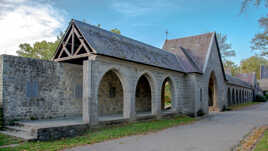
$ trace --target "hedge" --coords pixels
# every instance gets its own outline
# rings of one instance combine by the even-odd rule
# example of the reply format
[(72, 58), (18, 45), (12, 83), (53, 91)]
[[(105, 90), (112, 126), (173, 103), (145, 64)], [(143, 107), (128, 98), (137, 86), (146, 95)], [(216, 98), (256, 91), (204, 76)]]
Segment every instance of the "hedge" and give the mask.
[(1, 105), (0, 107), (0, 129), (4, 128), (3, 127), (4, 122), (3, 119), (4, 121), (3, 116), (3, 109)]
[(256, 95), (256, 100), (255, 98), (254, 102), (266, 102), (266, 97), (265, 97), (261, 95)]

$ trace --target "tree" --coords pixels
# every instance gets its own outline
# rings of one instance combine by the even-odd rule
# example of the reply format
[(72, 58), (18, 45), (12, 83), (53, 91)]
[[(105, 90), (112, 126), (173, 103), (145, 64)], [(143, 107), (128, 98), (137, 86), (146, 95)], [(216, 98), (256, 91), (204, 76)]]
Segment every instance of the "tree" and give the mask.
[(251, 49), (254, 50), (260, 51), (262, 56), (268, 56), (268, 18), (266, 17), (262, 17), (259, 21), (260, 26), (264, 29), (263, 32), (255, 34), (255, 36), (252, 40), (251, 42), (252, 44)]
[[(115, 28), (111, 29), (110, 31), (114, 33), (121, 34), (121, 31), (119, 29)], [(101, 28), (101, 24), (97, 24), (97, 27), (100, 28)]]
[(240, 71), (240, 67), (233, 62), (231, 61), (226, 60), (228, 61), (225, 61), (223, 65), (224, 65), (224, 67), (225, 71), (229, 71), (232, 76), (233, 76), (237, 75)]
[(260, 80), (260, 65), (268, 65), (268, 61), (264, 58), (260, 56), (256, 55), (241, 61), (240, 64), (240, 69), (242, 73), (248, 73), (255, 72), (258, 80), (259, 78)]
[(35, 58), (46, 60), (51, 60), (53, 57), (58, 45), (59, 45), (60, 40), (61, 39), (59, 38), (63, 36), (58, 36), (56, 41), (54, 42), (48, 42), (44, 40), (40, 42), (35, 42), (32, 47), (30, 44), (26, 43), (20, 44), (19, 47), (21, 49), (15, 52), (20, 56), (26, 57)]
[(219, 33), (216, 34), (217, 38), (219, 47), (221, 54), (221, 56), (224, 62), (228, 60), (227, 59), (228, 57), (232, 57), (236, 55), (235, 52), (236, 51), (232, 49), (232, 45), (231, 44), (227, 42), (227, 35)]
[[(252, 39), (251, 44), (252, 44), (251, 49), (256, 51), (260, 51), (262, 56), (268, 56), (268, 16), (264, 17), (263, 17), (258, 20), (260, 27), (264, 30), (261, 32), (254, 35), (256, 36)], [(249, 3), (255, 2), (255, 6), (261, 6), (259, 5), (264, 4), (265, 7), (268, 7), (268, 0), (243, 0), (241, 8), (241, 13), (243, 13), (246, 9), (248, 7)]]
[(109, 30), (114, 33), (121, 34), (121, 31), (119, 29), (116, 28)]
[(260, 6), (263, 1), (265, 7), (268, 7), (268, 0), (243, 0), (242, 3), (241, 10), (240, 10), (242, 14), (245, 10), (246, 10), (249, 4), (249, 3), (253, 3), (253, 1), (255, 6)]

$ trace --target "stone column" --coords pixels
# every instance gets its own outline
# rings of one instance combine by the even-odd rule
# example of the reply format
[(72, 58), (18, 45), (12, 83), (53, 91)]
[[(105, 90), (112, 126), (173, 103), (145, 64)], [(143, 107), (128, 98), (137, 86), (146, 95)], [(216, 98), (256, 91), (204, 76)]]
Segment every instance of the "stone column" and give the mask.
[(158, 118), (160, 118), (161, 114), (161, 86), (159, 84), (159, 82), (155, 84), (155, 88), (154, 86), (152, 90), (151, 89), (152, 95), (152, 114)]
[(83, 62), (83, 111), (82, 113), (83, 121), (90, 124), (91, 125), (96, 125), (98, 121), (97, 112), (97, 99), (95, 95), (95, 89), (92, 87), (93, 83), (91, 82), (95, 80), (93, 80), (92, 69), (92, 63), (94, 63), (90, 60), (87, 60)]
[(90, 123), (90, 96), (91, 98), (90, 93), (90, 87), (91, 83), (90, 80), (91, 66), (89, 65), (89, 61), (84, 61), (83, 64), (83, 96), (82, 109), (82, 113), (83, 121), (87, 123)]
[(134, 79), (130, 77), (124, 76), (128, 78), (127, 80), (126, 78), (124, 85), (125, 83), (124, 97), (124, 101), (123, 114), (124, 118), (129, 119), (131, 121), (135, 120), (135, 115), (136, 117), (135, 110), (135, 79)]

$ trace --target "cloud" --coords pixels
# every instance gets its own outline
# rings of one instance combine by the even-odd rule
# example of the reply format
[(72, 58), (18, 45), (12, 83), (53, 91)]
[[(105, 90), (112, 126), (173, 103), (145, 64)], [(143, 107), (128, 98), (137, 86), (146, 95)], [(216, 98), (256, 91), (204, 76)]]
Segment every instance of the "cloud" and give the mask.
[(148, 13), (166, 8), (173, 8), (175, 5), (171, 1), (161, 0), (148, 1), (142, 0), (123, 1), (119, 0), (114, 0), (111, 6), (112, 8), (113, 9), (118, 12), (128, 16), (138, 16), (143, 15)]
[(57, 31), (63, 26), (64, 22), (64, 17), (61, 11), (54, 7), (49, 1), (41, 0), (0, 0), (0, 34), (1, 32), (0, 41), (0, 53), (3, 53), (15, 55), (18, 48), (19, 44), (24, 43), (28, 43), (32, 44), (37, 41), (45, 40), (50, 41), (54, 41), (57, 35)]

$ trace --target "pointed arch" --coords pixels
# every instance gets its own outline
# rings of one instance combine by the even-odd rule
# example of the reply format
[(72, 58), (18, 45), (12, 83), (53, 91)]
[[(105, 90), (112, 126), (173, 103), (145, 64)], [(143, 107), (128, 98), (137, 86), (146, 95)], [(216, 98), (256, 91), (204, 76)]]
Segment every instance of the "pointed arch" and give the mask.
[(232, 105), (236, 104), (235, 103), (235, 89), (233, 87), (232, 92)]
[(208, 84), (208, 99), (209, 97), (208, 101), (209, 111), (218, 111), (218, 89), (217, 85), (218, 86), (216, 77), (214, 72), (213, 70), (210, 74), (210, 76)]
[(239, 104), (239, 93), (237, 88), (236, 93), (236, 104)]
[(153, 96), (154, 84), (152, 76), (148, 73), (144, 73), (139, 77), (138, 78), (136, 83), (135, 92), (135, 108), (136, 114), (139, 114), (148, 113), (152, 114), (152, 102)]
[(101, 76), (98, 87), (98, 93), (97, 97), (98, 101), (98, 115), (99, 117), (112, 115), (123, 116), (124, 95), (124, 87), (121, 75), (116, 69), (111, 69), (107, 71)]
[(174, 83), (172, 79), (169, 76), (165, 78), (162, 83), (161, 90), (161, 111), (173, 110), (174, 108), (174, 102), (175, 98), (174, 89), (175, 89), (174, 87)]
[(231, 93), (230, 87), (228, 87), (227, 94), (227, 101), (228, 99), (227, 103), (228, 101), (228, 106), (232, 105), (231, 104), (231, 96), (232, 98)]

